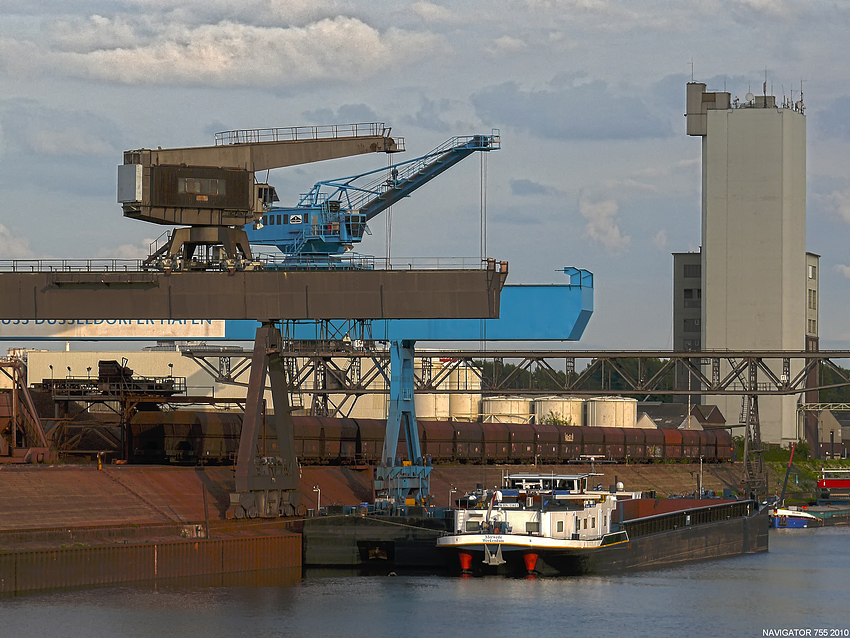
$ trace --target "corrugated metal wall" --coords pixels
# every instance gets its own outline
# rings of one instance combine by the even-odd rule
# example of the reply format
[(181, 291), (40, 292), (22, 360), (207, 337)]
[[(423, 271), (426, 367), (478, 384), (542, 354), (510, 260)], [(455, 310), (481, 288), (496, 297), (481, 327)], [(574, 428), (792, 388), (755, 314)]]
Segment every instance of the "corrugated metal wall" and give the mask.
[(295, 534), (233, 539), (159, 542), (153, 543), (11, 551), (0, 553), (0, 593), (14, 593), (34, 590), (171, 578), (301, 567), (301, 536)]

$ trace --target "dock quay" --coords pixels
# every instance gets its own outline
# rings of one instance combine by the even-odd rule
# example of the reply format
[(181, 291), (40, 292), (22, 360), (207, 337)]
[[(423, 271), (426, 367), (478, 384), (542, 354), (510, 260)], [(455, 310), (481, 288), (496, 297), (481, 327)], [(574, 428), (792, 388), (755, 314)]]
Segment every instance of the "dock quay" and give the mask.
[[(298, 578), (308, 565), (360, 567), (364, 557), (376, 559), (379, 566), (400, 563), (413, 567), (431, 563), (428, 557), (443, 520), (411, 517), (385, 517), (378, 525), (358, 526), (354, 536), (344, 534), (344, 528), (357, 526), (347, 517), (334, 514), (342, 506), (372, 501), (371, 468), (305, 466), (301, 471), (298, 515), (290, 519), (261, 519), (225, 520), (234, 473), (230, 466), (176, 467), (70, 464), (49, 466), (0, 466), (0, 593), (11, 594), (43, 589), (186, 577), (241, 577), (260, 579), (273, 575)], [(599, 483), (624, 482), (632, 489), (655, 490), (660, 496), (694, 489), (696, 465), (596, 465), (595, 471), (603, 474)], [(431, 476), (435, 506), (445, 507), (457, 491), (498, 484), (509, 466), (436, 466)], [(741, 475), (736, 463), (704, 467), (704, 487), (718, 491), (735, 484)], [(331, 515), (315, 516), (318, 493), (312, 489), (319, 486), (323, 511)], [(590, 471), (590, 465), (573, 465), (568, 471)], [(333, 542), (342, 529), (348, 546)], [(314, 531), (313, 540), (302, 540), (303, 530)]]

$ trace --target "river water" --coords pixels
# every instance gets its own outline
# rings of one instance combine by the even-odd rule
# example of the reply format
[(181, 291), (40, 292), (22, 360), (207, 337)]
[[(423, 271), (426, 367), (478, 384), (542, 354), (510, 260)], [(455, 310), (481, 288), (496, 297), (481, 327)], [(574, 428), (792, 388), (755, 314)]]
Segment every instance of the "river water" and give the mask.
[(311, 576), (263, 586), (200, 586), (196, 584), (148, 584), (52, 592), (0, 599), (0, 636), (88, 637), (95, 638), (178, 636), (182, 638), (301, 637), (369, 637), (501, 636), (514, 638), (620, 636), (652, 637), (665, 636), (762, 636), (769, 635), (850, 636), (850, 527), (809, 530), (771, 530), (770, 552), (619, 576), (511, 579), (499, 577), (467, 578), (427, 575), (405, 576)]

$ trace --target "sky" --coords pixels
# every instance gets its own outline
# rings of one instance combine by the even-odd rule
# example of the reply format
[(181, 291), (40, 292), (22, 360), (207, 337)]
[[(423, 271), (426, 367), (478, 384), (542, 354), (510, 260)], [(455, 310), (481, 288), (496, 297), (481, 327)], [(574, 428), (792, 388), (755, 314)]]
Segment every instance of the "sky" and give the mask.
[[(0, 2), (0, 259), (142, 257), (167, 228), (124, 218), (116, 201), (116, 170), (125, 149), (210, 145), (218, 131), (300, 125), (381, 121), (405, 140), (407, 158), (423, 154), (450, 137), (500, 131), (503, 148), (482, 159), (472, 156), (392, 209), (392, 257), (479, 257), (483, 173), (487, 224), (487, 256), (510, 263), (509, 283), (564, 283), (563, 266), (586, 268), (595, 275), (595, 312), (578, 347), (592, 349), (669, 349), (672, 345), (672, 253), (699, 249), (701, 139), (685, 135), (685, 84), (692, 79), (741, 97), (767, 80), (769, 92), (798, 100), (803, 89), (807, 120), (807, 249), (821, 255), (821, 347), (850, 349), (850, 253), (850, 77), (846, 74), (850, 4), (817, 0), (644, 0), (638, 3), (601, 0), (332, 1), (292, 0), (129, 0), (119, 3), (96, 0)], [(387, 159), (373, 155), (272, 171), (269, 179), (284, 204), (292, 204), (317, 181), (379, 168)], [(357, 251), (380, 257), (387, 253), (384, 215)]]

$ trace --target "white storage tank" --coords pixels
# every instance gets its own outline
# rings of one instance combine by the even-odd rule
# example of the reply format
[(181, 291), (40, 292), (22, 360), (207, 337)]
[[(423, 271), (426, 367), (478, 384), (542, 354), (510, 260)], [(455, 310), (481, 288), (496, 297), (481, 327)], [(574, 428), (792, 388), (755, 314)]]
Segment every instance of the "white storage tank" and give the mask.
[(414, 401), (415, 411), (417, 419), (438, 420), (448, 420), (450, 413), (450, 402), (449, 395), (445, 394), (431, 394), (433, 393), (421, 394), (418, 393), (414, 395)]
[(532, 400), (521, 397), (488, 397), (482, 399), (482, 418), (485, 422), (508, 423), (529, 423), (532, 418)]
[(536, 423), (541, 424), (552, 418), (558, 423), (579, 426), (583, 425), (583, 415), (585, 400), (581, 397), (569, 397), (552, 396), (548, 397), (541, 397), (533, 399), (533, 409)]
[(451, 394), (449, 397), (449, 412), (451, 420), (462, 421), (478, 421), (480, 414), (480, 395), (474, 394)]
[[(461, 366), (450, 373), (447, 386), (452, 390), (471, 390), (467, 393), (449, 394), (449, 410), (451, 419), (461, 421), (478, 421), (480, 414), (481, 403), (480, 388), (480, 378), (466, 366)], [(450, 365), (452, 362), (445, 362), (444, 365)]]
[[(388, 395), (380, 394), (365, 394), (357, 398), (349, 415), (352, 418), (387, 419), (389, 399)], [(341, 403), (343, 396), (331, 395), (338, 401), (337, 406)], [(309, 395), (304, 396), (309, 398)]]
[(596, 397), (587, 400), (586, 404), (587, 414), (587, 425), (597, 427), (624, 427), (635, 428), (637, 423), (637, 400), (633, 398), (619, 397)]

